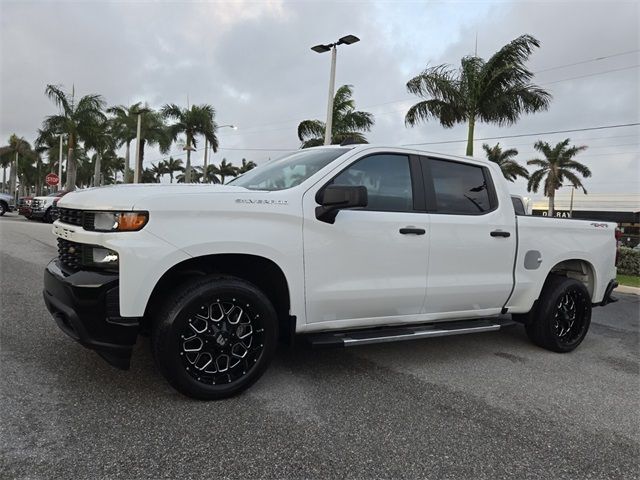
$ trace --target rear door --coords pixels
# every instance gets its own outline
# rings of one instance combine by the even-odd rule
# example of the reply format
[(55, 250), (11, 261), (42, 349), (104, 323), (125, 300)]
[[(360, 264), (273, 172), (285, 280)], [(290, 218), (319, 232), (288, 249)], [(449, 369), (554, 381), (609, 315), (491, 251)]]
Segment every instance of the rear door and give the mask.
[(510, 295), (513, 284), (513, 269), (517, 239), (515, 229), (515, 215), (510, 200), (508, 205), (499, 205), (496, 191), (489, 169), (484, 165), (432, 158), (421, 158), (425, 181), (425, 192), (430, 218), (429, 240), (430, 244), (430, 260), (428, 271), (425, 313), (472, 312), (477, 315), (498, 313)]

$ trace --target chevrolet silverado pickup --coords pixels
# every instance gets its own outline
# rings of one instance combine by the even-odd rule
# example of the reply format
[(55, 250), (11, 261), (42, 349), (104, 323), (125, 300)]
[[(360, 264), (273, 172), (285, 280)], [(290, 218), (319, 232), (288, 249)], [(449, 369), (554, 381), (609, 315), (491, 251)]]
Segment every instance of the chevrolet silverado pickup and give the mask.
[(138, 334), (150, 332), (152, 353), (160, 372), (175, 389), (197, 399), (225, 398), (246, 389), (262, 375), (274, 355), (276, 345), (302, 335), (313, 345), (349, 346), (497, 330), (509, 322), (521, 322), (533, 343), (552, 352), (570, 352), (582, 342), (590, 326), (592, 306), (608, 304), (616, 284), (614, 223), (517, 215), (500, 169), (490, 162), (402, 148), (353, 145), (308, 148), (260, 166), (225, 185), (118, 185), (70, 193), (58, 201), (59, 217), (52, 227), (58, 243), (58, 256), (45, 268), (43, 300), (60, 328), (82, 345), (94, 350), (112, 365), (127, 370)]

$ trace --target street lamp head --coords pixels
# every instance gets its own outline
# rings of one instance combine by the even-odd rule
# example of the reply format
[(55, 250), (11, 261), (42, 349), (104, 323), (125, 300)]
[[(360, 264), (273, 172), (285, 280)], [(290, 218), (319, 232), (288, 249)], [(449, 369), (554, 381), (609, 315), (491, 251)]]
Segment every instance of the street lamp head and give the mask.
[(312, 49), (312, 50), (318, 53), (323, 53), (331, 50), (331, 46), (327, 45), (320, 44), (310, 48)]
[(357, 37), (353, 35), (346, 35), (348, 36), (344, 36), (338, 40), (337, 44), (345, 44), (349, 45), (357, 42), (361, 40)]

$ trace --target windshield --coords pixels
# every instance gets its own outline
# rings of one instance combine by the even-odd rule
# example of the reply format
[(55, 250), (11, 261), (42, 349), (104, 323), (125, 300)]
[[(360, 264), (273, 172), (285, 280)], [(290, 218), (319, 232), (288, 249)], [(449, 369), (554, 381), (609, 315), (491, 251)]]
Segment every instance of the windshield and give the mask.
[(277, 191), (295, 187), (337, 158), (350, 150), (349, 148), (316, 148), (300, 151), (257, 167), (228, 183), (253, 190)]

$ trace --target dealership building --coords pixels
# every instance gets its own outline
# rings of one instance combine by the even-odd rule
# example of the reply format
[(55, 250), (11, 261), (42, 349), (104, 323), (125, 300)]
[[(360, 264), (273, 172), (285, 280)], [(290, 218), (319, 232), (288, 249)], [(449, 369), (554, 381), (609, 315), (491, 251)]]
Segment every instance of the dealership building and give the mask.
[[(575, 189), (572, 200), (571, 192), (560, 192), (555, 198), (555, 217), (605, 221), (617, 223), (622, 233), (621, 244), (633, 247), (640, 243), (640, 193), (628, 194), (619, 193), (607, 194), (593, 193), (586, 195), (581, 190)], [(532, 214), (539, 216), (548, 216), (548, 198), (534, 199), (530, 202)]]

